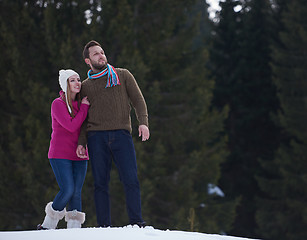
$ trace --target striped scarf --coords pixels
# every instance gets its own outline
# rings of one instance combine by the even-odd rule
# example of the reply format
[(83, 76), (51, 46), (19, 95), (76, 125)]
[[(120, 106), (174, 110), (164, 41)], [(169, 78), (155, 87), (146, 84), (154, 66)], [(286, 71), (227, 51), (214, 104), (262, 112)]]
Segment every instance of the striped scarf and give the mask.
[(115, 86), (120, 84), (119, 78), (116, 72), (114, 67), (109, 64), (107, 64), (107, 68), (102, 71), (98, 73), (94, 74), (91, 75), (92, 70), (90, 69), (87, 74), (89, 79), (96, 79), (106, 75), (108, 75), (106, 87), (104, 88)]

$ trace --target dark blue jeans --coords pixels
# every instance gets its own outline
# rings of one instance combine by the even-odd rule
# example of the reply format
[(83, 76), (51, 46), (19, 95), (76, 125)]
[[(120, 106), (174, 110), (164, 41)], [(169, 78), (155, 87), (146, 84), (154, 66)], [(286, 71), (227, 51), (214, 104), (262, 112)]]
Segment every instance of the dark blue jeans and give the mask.
[(126, 130), (113, 130), (109, 131), (90, 131), (88, 134), (88, 148), (95, 185), (95, 199), (97, 222), (99, 226), (110, 226), (111, 224), (110, 204), (109, 195), (109, 189), (110, 173), (113, 159), (118, 170), (120, 179), (124, 187), (126, 199), (126, 205), (130, 223), (142, 222), (141, 209), (140, 189), (137, 172), (136, 156), (131, 134)]
[(87, 169), (88, 161), (86, 160), (79, 161), (75, 161), (64, 159), (49, 159), (51, 165), (60, 189), (53, 202), (52, 206), (54, 210), (62, 211), (67, 205), (67, 211), (77, 210), (81, 212), (82, 210), (81, 196), (81, 192), (85, 178)]

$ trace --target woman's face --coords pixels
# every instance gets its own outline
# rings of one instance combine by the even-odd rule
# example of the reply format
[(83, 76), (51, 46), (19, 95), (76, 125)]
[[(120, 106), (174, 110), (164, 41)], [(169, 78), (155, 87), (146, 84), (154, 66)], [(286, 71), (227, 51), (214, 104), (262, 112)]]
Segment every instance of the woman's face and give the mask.
[(73, 93), (79, 93), (81, 89), (81, 83), (80, 79), (78, 75), (72, 75), (72, 76), (68, 78), (69, 88), (70, 86), (70, 91)]

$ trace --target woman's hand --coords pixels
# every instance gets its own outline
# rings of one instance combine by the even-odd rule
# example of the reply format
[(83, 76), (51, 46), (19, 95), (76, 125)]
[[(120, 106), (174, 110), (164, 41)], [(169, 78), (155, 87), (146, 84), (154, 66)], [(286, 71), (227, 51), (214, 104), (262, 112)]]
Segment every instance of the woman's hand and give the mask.
[(79, 158), (87, 158), (86, 151), (85, 147), (81, 145), (78, 145), (77, 150), (76, 148), (76, 153)]
[(90, 104), (90, 102), (89, 102), (87, 97), (84, 97), (81, 102), (83, 104), (91, 105)]

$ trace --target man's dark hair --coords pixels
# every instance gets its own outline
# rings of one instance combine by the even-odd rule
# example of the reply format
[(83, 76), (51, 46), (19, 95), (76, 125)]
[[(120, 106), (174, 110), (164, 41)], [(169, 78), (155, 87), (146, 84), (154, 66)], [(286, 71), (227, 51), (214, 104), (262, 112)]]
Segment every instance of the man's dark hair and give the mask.
[(89, 48), (93, 46), (98, 46), (102, 47), (101, 46), (97, 41), (92, 40), (88, 42), (85, 46), (83, 52), (83, 57), (84, 59), (89, 58)]

